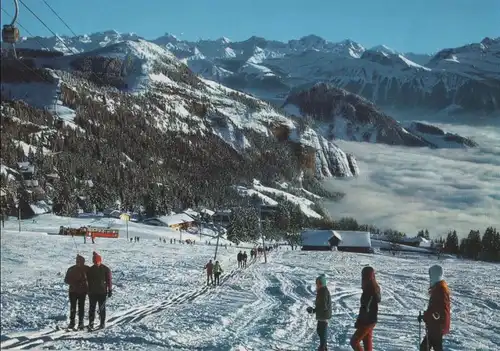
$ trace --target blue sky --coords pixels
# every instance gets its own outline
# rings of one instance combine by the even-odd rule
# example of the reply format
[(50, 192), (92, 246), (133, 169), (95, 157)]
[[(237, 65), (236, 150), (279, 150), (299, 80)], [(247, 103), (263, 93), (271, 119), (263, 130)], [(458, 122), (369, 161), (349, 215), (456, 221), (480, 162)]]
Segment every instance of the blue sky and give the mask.
[[(500, 0), (416, 0), (412, 2), (401, 0), (255, 0), (244, 1), (232, 0), (138, 0), (46, 0), (78, 35), (111, 29), (121, 32), (134, 32), (148, 39), (153, 39), (167, 32), (185, 40), (212, 39), (225, 36), (233, 40), (243, 40), (253, 35), (284, 41), (313, 33), (331, 41), (339, 41), (349, 38), (367, 47), (384, 44), (400, 51), (427, 52), (431, 53), (445, 47), (452, 47), (479, 41), (486, 36), (495, 37), (500, 35)], [(54, 31), (61, 35), (71, 35), (70, 31), (63, 25), (41, 0), (22, 0)], [(52, 34), (20, 4), (19, 22), (34, 35), (47, 36)], [(13, 14), (13, 0), (2, 0), (2, 8)], [(2, 25), (11, 20), (2, 11)], [(28, 35), (22, 30), (22, 35)]]

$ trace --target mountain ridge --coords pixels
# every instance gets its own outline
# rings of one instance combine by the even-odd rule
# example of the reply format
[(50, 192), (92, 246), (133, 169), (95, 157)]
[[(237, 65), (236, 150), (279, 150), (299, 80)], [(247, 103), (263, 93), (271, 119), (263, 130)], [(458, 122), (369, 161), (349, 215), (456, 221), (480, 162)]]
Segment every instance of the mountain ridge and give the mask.
[[(500, 38), (483, 38), (481, 42), (468, 44), (460, 47), (443, 49), (432, 55), (402, 53), (382, 45), (367, 49), (358, 43), (348, 39), (337, 43), (328, 41), (315, 35), (311, 35), (283, 42), (253, 36), (243, 41), (231, 41), (225, 37), (214, 40), (184, 41), (168, 34), (150, 41), (169, 50), (195, 73), (235, 89), (250, 93), (266, 100), (282, 103), (291, 89), (306, 83), (325, 82), (362, 96), (382, 107), (406, 109), (421, 107), (433, 111), (446, 111), (453, 105), (455, 113), (471, 111), (487, 114), (500, 111)], [(68, 49), (53, 37), (45, 40), (41, 38), (23, 39), (17, 47), (35, 48), (46, 42), (47, 47), (61, 51), (67, 54), (74, 51), (83, 52), (124, 40), (139, 40), (136, 33), (120, 34), (114, 31), (97, 32), (94, 36), (64, 37)]]

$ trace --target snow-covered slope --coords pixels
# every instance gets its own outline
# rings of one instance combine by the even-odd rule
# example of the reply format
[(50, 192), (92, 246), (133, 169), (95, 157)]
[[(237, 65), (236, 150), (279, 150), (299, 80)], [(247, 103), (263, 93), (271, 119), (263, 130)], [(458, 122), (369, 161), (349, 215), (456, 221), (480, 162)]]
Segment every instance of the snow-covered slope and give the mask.
[[(277, 139), (294, 147), (301, 144), (303, 137), (302, 133), (297, 131), (296, 122), (277, 111), (268, 104), (258, 99), (196, 76), (186, 66), (167, 50), (153, 43), (143, 40), (121, 42), (81, 54), (51, 57), (35, 52), (25, 53), (32, 57), (29, 63), (39, 67), (51, 67), (43, 71), (47, 76), (46, 81), (26, 70), (23, 66), (14, 61), (2, 61), (2, 72), (9, 70), (9, 75), (2, 74), (2, 94), (11, 99), (22, 99), (37, 107), (51, 110), (58, 114), (70, 115), (71, 109), (63, 106), (61, 95), (67, 100), (74, 101), (80, 89), (87, 90), (96, 102), (104, 104), (110, 109), (115, 109), (121, 104), (119, 91), (141, 96), (148, 96), (149, 113), (154, 117), (158, 128), (165, 131), (181, 132), (190, 135), (211, 133), (222, 139), (238, 152), (253, 149), (251, 134), (255, 134), (270, 138)], [(345, 154), (332, 143), (320, 136), (316, 136), (316, 142), (304, 146), (314, 148), (315, 156), (309, 167), (318, 171), (317, 176), (353, 176), (357, 171), (352, 157)], [(109, 93), (97, 91), (94, 84), (102, 85), (103, 83), (117, 89), (107, 88)], [(316, 168), (315, 159), (328, 160), (333, 161)], [(140, 106), (130, 106), (132, 110), (142, 111)]]
[[(207, 78), (219, 81), (231, 87), (259, 93), (263, 97), (280, 97), (294, 87), (305, 83), (328, 82), (360, 95), (382, 106), (405, 108), (421, 107), (434, 110), (442, 110), (453, 104), (465, 110), (492, 112), (500, 109), (500, 38), (492, 39), (486, 38), (479, 43), (440, 51), (433, 57), (427, 54), (403, 53), (383, 45), (377, 46), (367, 50), (358, 43), (348, 40), (337, 43), (329, 42), (320, 37), (313, 35), (286, 42), (275, 41), (255, 36), (240, 42), (233, 42), (225, 38), (192, 42), (179, 40), (175, 36), (168, 34), (152, 41), (172, 51), (178, 58), (185, 59), (191, 69)], [(39, 48), (39, 42), (51, 49), (58, 49), (66, 53), (87, 51), (123, 40), (136, 38), (135, 34), (121, 35), (112, 31), (73, 38), (63, 38), (70, 50), (53, 38), (24, 38), (18, 47)], [(255, 67), (250, 65), (259, 65), (257, 73)], [(260, 72), (265, 72), (265, 81)]]
[[(437, 263), (442, 265), (452, 293), (452, 316), (451, 333), (444, 338), (444, 349), (459, 351), (482, 350), (498, 350), (500, 345), (498, 312), (500, 299), (498, 265), (452, 259), (439, 260), (422, 254), (370, 255), (336, 252), (309, 252), (289, 250), (284, 246), (269, 253), (265, 265), (262, 257), (243, 270), (237, 269), (236, 254), (240, 249), (235, 247), (219, 248), (217, 255), (224, 269), (220, 287), (206, 288), (203, 266), (214, 255), (214, 246), (160, 243), (156, 236), (152, 241), (143, 236), (137, 244), (121, 239), (98, 239), (97, 244), (84, 244), (80, 238), (74, 243), (71, 237), (53, 236), (40, 233), (16, 233), (16, 223), (7, 223), (1, 237), (1, 299), (2, 307), (1, 330), (1, 348), (88, 350), (98, 349), (119, 350), (196, 350), (259, 351), (275, 350), (300, 351), (317, 349), (316, 320), (307, 315), (306, 308), (314, 303), (315, 293), (314, 280), (318, 274), (325, 273), (332, 298), (332, 317), (329, 328), (328, 349), (335, 351), (351, 350), (349, 340), (354, 331), (354, 324), (359, 308), (361, 268), (369, 264), (374, 267), (382, 293), (377, 326), (374, 332), (374, 349), (378, 351), (399, 351), (415, 349), (418, 342), (418, 323), (416, 319), (428, 300), (428, 267)], [(54, 330), (57, 325), (66, 326), (69, 307), (64, 275), (68, 267), (73, 264), (77, 251), (90, 261), (93, 249), (100, 253), (113, 274), (113, 296), (107, 300), (107, 325), (105, 329), (91, 333), (83, 332), (68, 333)]]
[(329, 140), (341, 139), (351, 141), (361, 141), (382, 143), (392, 145), (441, 147), (442, 148), (473, 147), (478, 145), (473, 141), (457, 135), (447, 134), (437, 127), (416, 123), (410, 124), (407, 129), (394, 119), (382, 112), (372, 103), (361, 97), (341, 89), (322, 83), (317, 83), (311, 89), (299, 90), (290, 94), (284, 104), (284, 108), (292, 113), (297, 112), (305, 118), (311, 117), (316, 130)]

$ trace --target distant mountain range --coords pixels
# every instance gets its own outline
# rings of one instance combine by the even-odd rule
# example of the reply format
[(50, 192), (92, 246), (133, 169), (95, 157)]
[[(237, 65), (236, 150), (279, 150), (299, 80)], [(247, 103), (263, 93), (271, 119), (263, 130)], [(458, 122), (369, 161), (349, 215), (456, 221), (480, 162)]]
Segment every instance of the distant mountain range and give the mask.
[[(466, 111), (484, 114), (497, 113), (500, 109), (500, 38), (486, 38), (479, 42), (456, 48), (444, 49), (433, 55), (409, 53), (401, 53), (382, 45), (367, 49), (351, 40), (334, 43), (317, 36), (311, 35), (285, 43), (254, 36), (244, 41), (233, 42), (226, 38), (220, 38), (216, 40), (183, 41), (170, 34), (149, 41), (170, 51), (194, 72), (206, 78), (217, 81), (229, 87), (250, 93), (263, 99), (281, 104), (285, 101), (291, 91), (308, 89), (320, 81), (334, 87), (341, 88), (364, 97), (382, 108), (419, 109), (434, 111)], [(60, 51), (66, 54), (87, 52), (126, 40), (136, 40), (140, 38), (137, 34), (120, 34), (114, 30), (75, 37), (25, 38), (17, 45), (21, 48), (44, 48)]]

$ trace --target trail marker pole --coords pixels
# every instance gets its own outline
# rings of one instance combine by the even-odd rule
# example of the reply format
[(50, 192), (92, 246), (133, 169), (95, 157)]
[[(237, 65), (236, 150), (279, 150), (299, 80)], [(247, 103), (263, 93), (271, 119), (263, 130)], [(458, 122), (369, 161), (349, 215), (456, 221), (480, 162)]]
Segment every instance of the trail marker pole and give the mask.
[(21, 211), (20, 202), (19, 193), (18, 191), (18, 196), (16, 200), (15, 198), (15, 206), (17, 207), (18, 221), (18, 229), (20, 233), (21, 231)]
[(260, 234), (262, 241), (264, 257), (264, 263), (267, 263), (267, 259), (265, 243), (264, 238), (262, 231), (262, 225), (261, 221), (262, 217), (261, 204), (259, 204), (259, 228)]
[(214, 260), (216, 260), (219, 243), (219, 241), (221, 233), (220, 230), (217, 236), (216, 247), (215, 251)]
[(126, 223), (126, 231), (127, 241), (129, 241), (129, 236), (128, 223), (130, 219), (130, 216), (128, 214), (124, 213), (120, 215), (120, 219), (124, 220)]

